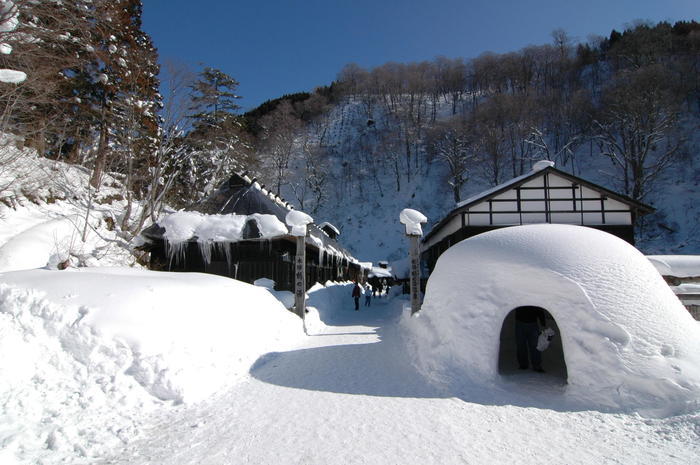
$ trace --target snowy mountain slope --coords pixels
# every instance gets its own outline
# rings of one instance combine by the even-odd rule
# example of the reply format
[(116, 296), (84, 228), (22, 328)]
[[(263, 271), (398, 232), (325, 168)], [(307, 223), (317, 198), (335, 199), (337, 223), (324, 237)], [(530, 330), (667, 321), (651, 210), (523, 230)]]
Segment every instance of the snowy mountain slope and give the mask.
[[(327, 198), (313, 217), (336, 224), (341, 230), (340, 240), (360, 259), (373, 261), (398, 259), (406, 256), (407, 248), (398, 219), (399, 212), (406, 206), (421, 211), (428, 217), (427, 231), (455, 206), (450, 187), (446, 184), (447, 174), (445, 166), (436, 161), (429, 164), (423, 161), (408, 181), (405, 165), (401, 165), (401, 189), (397, 191), (395, 174), (390, 163), (379, 162), (378, 158), (387, 156), (381, 142), (391, 124), (388, 116), (379, 104), (372, 107), (370, 126), (366, 108), (361, 101), (349, 98), (330, 109), (323, 133), (323, 145), (329, 149), (331, 180), (327, 188)], [(700, 122), (692, 118), (684, 123), (687, 152), (673, 167), (662, 173), (645, 202), (656, 208), (658, 212), (649, 216), (637, 246), (646, 254), (670, 253), (700, 254), (699, 224), (700, 212), (700, 161), (696, 155), (700, 150), (700, 136), (697, 131)], [(583, 144), (575, 154), (576, 166), (575, 172), (570, 165), (556, 165), (561, 169), (621, 193), (622, 187), (609, 160), (601, 157), (591, 157), (589, 144)], [(481, 166), (474, 166), (462, 191), (463, 199), (492, 187), (480, 174)], [(438, 109), (438, 120), (450, 115), (450, 104), (444, 101)], [(288, 188), (282, 190), (285, 197), (294, 203), (294, 193)], [(305, 175), (298, 165), (295, 170), (296, 184)]]

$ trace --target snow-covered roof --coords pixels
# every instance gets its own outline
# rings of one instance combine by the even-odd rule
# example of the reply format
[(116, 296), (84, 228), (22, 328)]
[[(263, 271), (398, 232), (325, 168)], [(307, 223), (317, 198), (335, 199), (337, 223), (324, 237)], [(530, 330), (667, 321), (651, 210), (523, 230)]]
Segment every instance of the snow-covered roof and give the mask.
[(319, 229), (320, 229), (325, 232), (327, 232), (326, 229), (329, 230), (335, 234), (335, 236), (339, 236), (341, 234), (340, 233), (339, 229), (332, 224), (328, 222), (322, 222), (322, 223), (318, 225)]
[(370, 277), (387, 278), (391, 278), (393, 277), (392, 270), (390, 269), (379, 267), (371, 267), (371, 270), (368, 276)]
[(198, 242), (237, 241), (245, 239), (244, 231), (249, 221), (255, 221), (261, 238), (272, 238), (288, 234), (287, 228), (275, 215), (264, 214), (238, 215), (234, 214), (220, 215), (208, 215), (192, 211), (180, 211), (164, 217), (158, 224), (165, 229), (163, 237), (171, 243), (181, 243), (196, 237)]
[(478, 383), (493, 384), (502, 379), (498, 373), (499, 337), (506, 316), (519, 305), (543, 306), (553, 316), (559, 329), (568, 376), (567, 392), (576, 393), (592, 407), (636, 408), (681, 405), (700, 400), (700, 328), (644, 255), (625, 241), (595, 229), (569, 225), (538, 224), (498, 229), (465, 240), (448, 249), (438, 260), (428, 282), (420, 317), (415, 323), (422, 336), (416, 350), (422, 366), (429, 371), (456, 370)]
[(252, 239), (272, 239), (289, 235), (305, 235), (308, 228), (307, 244), (311, 244), (319, 250), (319, 254), (328, 254), (345, 259), (352, 263), (359, 263), (355, 257), (315, 225), (310, 223), (314, 220), (308, 215), (297, 210), (278, 196), (265, 189), (255, 179), (251, 179), (244, 175), (234, 174), (226, 181), (208, 198), (192, 207), (189, 211), (181, 211), (164, 217), (140, 233), (144, 241), (151, 242), (162, 239), (167, 241), (169, 254), (182, 254), (185, 241), (195, 241), (199, 244), (205, 260), (209, 257), (210, 248), (217, 242), (233, 242)]
[(653, 255), (647, 257), (661, 275), (679, 278), (700, 277), (700, 255)]

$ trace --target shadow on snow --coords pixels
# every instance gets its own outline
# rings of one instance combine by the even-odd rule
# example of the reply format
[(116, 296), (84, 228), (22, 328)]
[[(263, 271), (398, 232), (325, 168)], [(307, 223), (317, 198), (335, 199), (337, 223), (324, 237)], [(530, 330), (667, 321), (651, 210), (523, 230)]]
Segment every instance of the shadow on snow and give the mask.
[[(385, 397), (461, 399), (466, 402), (485, 405), (531, 407), (561, 411), (573, 411), (590, 410), (590, 405), (584, 405), (566, 395), (566, 385), (558, 376), (529, 372), (501, 376), (501, 382), (489, 389), (456, 378), (436, 382), (418, 371), (410, 360), (399, 323), (405, 302), (402, 298), (386, 299), (380, 303), (373, 302), (371, 307), (355, 312), (351, 302), (331, 315), (322, 315), (325, 324), (331, 325), (329, 331), (309, 338), (333, 336), (376, 335), (378, 342), (325, 346), (265, 354), (257, 360), (250, 370), (251, 376), (266, 383), (297, 389), (357, 395)], [(340, 328), (349, 326), (358, 327), (358, 331), (347, 331), (332, 333), (334, 327)], [(374, 331), (367, 331), (368, 327), (375, 327)]]

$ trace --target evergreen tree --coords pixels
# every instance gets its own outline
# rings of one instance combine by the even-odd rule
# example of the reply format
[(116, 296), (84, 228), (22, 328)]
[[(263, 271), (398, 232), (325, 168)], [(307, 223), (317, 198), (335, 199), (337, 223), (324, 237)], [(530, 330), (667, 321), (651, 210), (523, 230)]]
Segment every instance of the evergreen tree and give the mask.
[(207, 67), (199, 74), (199, 78), (191, 87), (192, 94), (191, 99), (191, 115), (194, 131), (203, 135), (213, 130), (221, 130), (234, 116), (239, 107), (235, 101), (241, 97), (236, 94), (236, 89), (239, 84), (235, 79), (218, 69)]

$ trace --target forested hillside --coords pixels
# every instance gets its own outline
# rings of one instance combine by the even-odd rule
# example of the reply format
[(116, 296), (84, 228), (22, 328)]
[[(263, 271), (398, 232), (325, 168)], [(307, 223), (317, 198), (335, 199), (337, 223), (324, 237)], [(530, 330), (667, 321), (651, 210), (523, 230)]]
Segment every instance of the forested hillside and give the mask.
[[(700, 98), (700, 25), (695, 22), (644, 24), (583, 44), (574, 44), (562, 30), (552, 32), (553, 43), (504, 54), (487, 53), (473, 59), (439, 57), (428, 63), (388, 63), (369, 70), (349, 63), (332, 86), (321, 90), (316, 97), (327, 95), (331, 109), (312, 120), (298, 138), (288, 166), (293, 175), (287, 184), (278, 180), (289, 176), (281, 169), (266, 174), (283, 186), (283, 192), (313, 213), (318, 207), (323, 217), (335, 222), (357, 242), (379, 229), (373, 253), (385, 252), (395, 259), (396, 244), (388, 246), (383, 222), (393, 220), (403, 206), (411, 205), (424, 210), (432, 221), (438, 221), (445, 212), (466, 196), (527, 172), (537, 159), (554, 160), (558, 167), (596, 182), (657, 208), (657, 213), (642, 220), (638, 226), (639, 246), (647, 252), (696, 253), (700, 251), (697, 200), (700, 196), (697, 181), (700, 170), (698, 154)], [(294, 115), (293, 104), (283, 112)], [(258, 152), (265, 157), (274, 152), (262, 150)], [(390, 231), (399, 236), (399, 227)]]
[[(464, 197), (526, 172), (536, 160), (550, 159), (558, 166), (657, 207), (658, 212), (639, 226), (640, 246), (650, 252), (700, 253), (698, 217), (700, 162), (698, 158), (700, 107), (700, 24), (694, 21), (635, 25), (606, 37), (575, 44), (562, 29), (552, 32), (552, 42), (504, 54), (485, 53), (475, 58), (441, 57), (422, 63), (388, 63), (369, 70), (350, 63), (339, 71), (337, 80), (314, 90), (281, 97), (243, 114), (237, 104), (237, 80), (212, 66), (193, 71), (182, 64), (158, 63), (157, 48), (142, 29), (140, 0), (65, 0), (61, 2), (16, 1), (3, 3), (0, 20), (0, 67), (25, 73), (27, 79), (0, 81), (1, 130), (4, 142), (33, 148), (43, 157), (79, 165), (91, 172), (91, 189), (98, 189), (106, 172), (118, 180), (127, 208), (116, 225), (128, 240), (167, 206), (184, 209), (207, 195), (234, 170), (245, 171), (320, 221), (329, 220), (341, 228), (343, 241), (362, 259), (397, 258), (403, 246), (396, 223), (400, 209), (410, 205), (425, 211), (432, 223)], [(9, 164), (19, 151), (0, 149), (0, 171)], [(7, 194), (0, 200), (11, 206), (14, 200)]]

